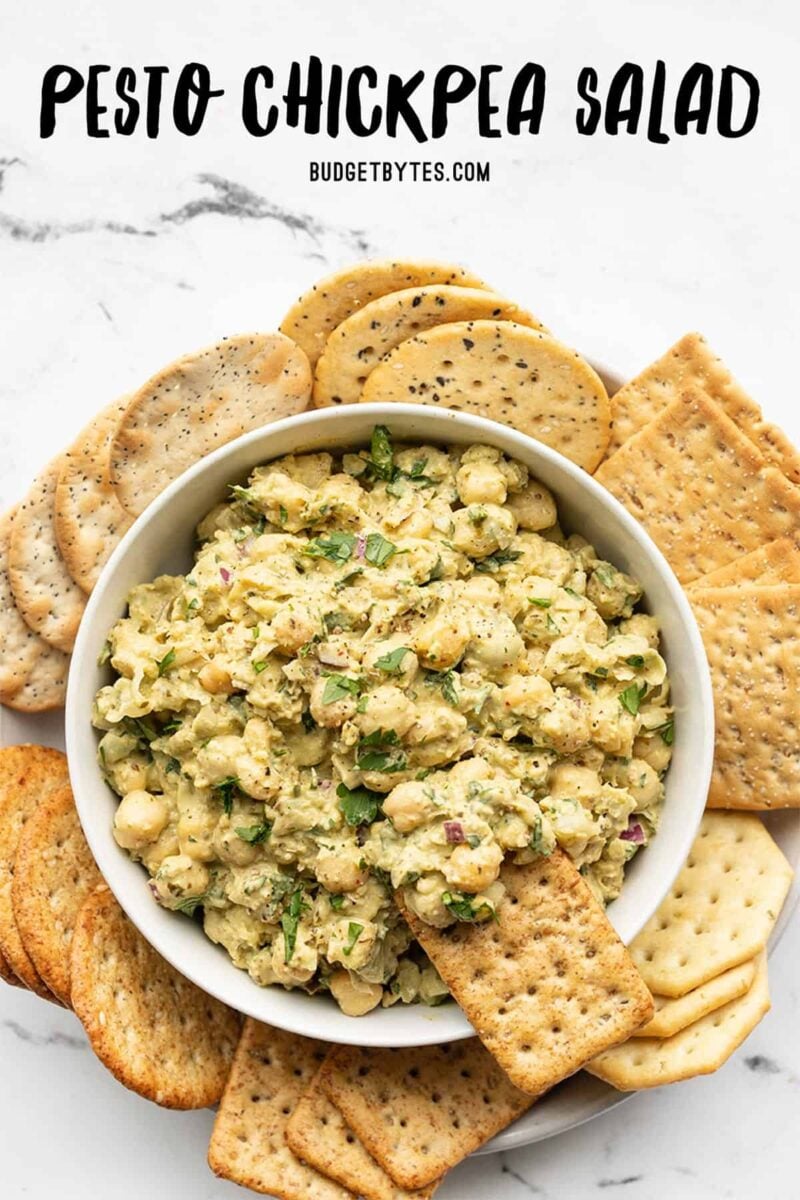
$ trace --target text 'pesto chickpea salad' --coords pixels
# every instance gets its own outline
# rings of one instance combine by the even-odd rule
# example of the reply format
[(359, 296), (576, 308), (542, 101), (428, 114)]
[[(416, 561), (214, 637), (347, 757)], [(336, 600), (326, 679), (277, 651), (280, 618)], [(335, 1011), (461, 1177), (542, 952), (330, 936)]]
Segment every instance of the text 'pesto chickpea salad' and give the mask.
[(531, 862), (561, 845), (603, 902), (619, 895), (626, 864), (656, 831), (674, 734), (668, 683), (655, 617), (635, 611), (642, 588), (595, 552), (580, 534), (563, 535), (552, 496), (523, 466), (492, 447), (393, 446), (388, 429), (378, 426), (367, 451), (289, 456), (258, 468), (201, 522), (194, 568), (185, 576), (164, 576), (132, 589), (127, 616), (113, 626), (105, 653), (116, 678), (95, 697), (101, 768), (121, 799), (115, 815), (115, 840), (150, 872), (153, 897), (166, 908), (202, 916), (205, 933), (258, 983), (330, 991), (345, 1012), (356, 1015), (400, 1001), (441, 1002), (448, 992), (399, 915), (394, 889), (422, 920), (435, 925), (496, 919), (501, 861)]

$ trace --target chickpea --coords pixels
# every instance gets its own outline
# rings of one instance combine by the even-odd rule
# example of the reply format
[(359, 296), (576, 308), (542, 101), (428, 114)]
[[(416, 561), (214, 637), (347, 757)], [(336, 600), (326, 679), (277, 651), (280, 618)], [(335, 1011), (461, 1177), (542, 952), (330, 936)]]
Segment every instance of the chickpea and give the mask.
[(628, 768), (628, 791), (636, 799), (637, 807), (643, 807), (653, 802), (660, 795), (661, 785), (659, 776), (649, 763), (642, 759), (632, 758)]
[(548, 528), (556, 522), (557, 514), (555, 502), (550, 491), (536, 480), (531, 480), (522, 490), (512, 495), (508, 502), (509, 507), (516, 517), (519, 525), (526, 530), (537, 531)]
[(512, 715), (518, 714), (534, 718), (553, 700), (553, 690), (551, 684), (543, 677), (535, 674), (527, 676), (516, 676), (499, 692), (498, 699), (504, 710)]
[(168, 825), (155, 842), (147, 846), (139, 852), (140, 859), (150, 873), (154, 874), (168, 857), (176, 855), (180, 852), (180, 845), (176, 830), (172, 825)]
[(462, 615), (451, 610), (450, 613), (440, 613), (423, 623), (416, 631), (413, 638), (414, 648), (423, 665), (439, 671), (451, 668), (459, 661), (469, 641), (470, 633), (468, 624)]
[(473, 849), (466, 842), (456, 846), (443, 868), (444, 874), (448, 883), (457, 888), (472, 893), (476, 893), (488, 887), (498, 876), (503, 859), (503, 851), (495, 842), (484, 843)]
[(203, 861), (212, 861), (216, 856), (213, 840), (217, 817), (200, 803), (194, 803), (180, 814), (177, 825), (177, 831), (181, 852), (196, 860)]
[(122, 795), (138, 790), (146, 788), (148, 772), (148, 764), (144, 758), (131, 756), (114, 764), (110, 769), (111, 776), (115, 789)]
[(365, 710), (358, 717), (358, 723), (363, 734), (367, 735), (379, 729), (393, 729), (401, 739), (414, 724), (416, 719), (416, 709), (414, 704), (401, 689), (392, 685), (382, 685), (368, 695)]
[(429, 537), (433, 529), (433, 520), (427, 511), (421, 510), (412, 513), (398, 525), (397, 532), (405, 537), (412, 537), (425, 538)]
[(263, 478), (259, 479), (253, 488), (257, 496), (264, 504), (271, 523), (281, 526), (286, 532), (298, 532), (305, 523), (306, 511), (312, 500), (313, 493), (307, 487), (280, 471), (276, 471)]
[(503, 593), (497, 581), (487, 574), (477, 574), (462, 584), (462, 598), (470, 605), (480, 604), (486, 607), (493, 608), (499, 607), (503, 598)]
[(426, 923), (438, 928), (443, 928), (451, 924), (454, 918), (442, 902), (442, 893), (447, 890), (447, 881), (439, 871), (421, 878), (415, 886), (405, 888), (403, 894), (404, 902), (411, 911), (415, 913)]
[(238, 768), (238, 777), (241, 788), (247, 795), (255, 799), (266, 801), (274, 797), (280, 786), (279, 781), (271, 776), (268, 769), (252, 759), (242, 758)]
[(475, 505), (456, 511), (453, 515), (453, 532), (450, 540), (457, 550), (475, 557), (483, 557), (509, 545), (516, 532), (517, 524), (516, 517), (509, 509), (492, 504)]
[(506, 479), (498, 466), (486, 461), (462, 463), (456, 475), (456, 484), (459, 497), (462, 503), (466, 505), (477, 503), (490, 503), (501, 505), (505, 503), (507, 494)]
[(524, 643), (512, 620), (505, 613), (494, 613), (488, 616), (476, 611), (472, 618), (472, 636), (464, 661), (464, 667), (487, 671), (507, 669), (515, 664), (524, 650)]
[(427, 793), (423, 783), (418, 781), (407, 781), (396, 786), (388, 795), (383, 806), (385, 815), (389, 817), (396, 829), (402, 833), (407, 833), (421, 825), (435, 814), (437, 808)]
[(232, 680), (229, 672), (213, 662), (209, 662), (199, 672), (198, 679), (203, 689), (212, 694), (219, 694), (230, 695), (233, 690)]
[(320, 621), (305, 605), (289, 602), (274, 617), (270, 625), (270, 634), (282, 651), (293, 655), (320, 630)]
[(582, 803), (592, 800), (598, 796), (602, 782), (597, 772), (584, 767), (566, 763), (559, 763), (552, 770), (549, 789), (550, 795), (557, 799), (568, 798), (573, 798), (578, 800)]
[(329, 978), (330, 990), (342, 1011), (347, 1015), (357, 1017), (365, 1014), (376, 1007), (382, 999), (383, 991), (381, 985), (367, 982), (350, 974), (347, 970), (336, 970)]
[(323, 699), (327, 681), (325, 677), (321, 677), (315, 681), (312, 688), (309, 705), (312, 716), (319, 726), (327, 728), (336, 728), (342, 725), (356, 714), (357, 708), (357, 702), (355, 697), (349, 694), (326, 704)]
[(364, 883), (367, 877), (367, 872), (358, 866), (358, 860), (353, 851), (349, 852), (342, 846), (329, 849), (323, 848), (319, 850), (314, 867), (316, 877), (322, 886), (333, 894), (353, 892)]
[(184, 899), (201, 895), (206, 891), (210, 878), (209, 871), (200, 863), (193, 860), (187, 855), (179, 853), (164, 858), (154, 880), (156, 890), (161, 901), (165, 907), (173, 908)]
[(318, 956), (316, 950), (307, 942), (305, 932), (302, 928), (298, 928), (294, 949), (289, 963), (285, 962), (285, 936), (282, 931), (275, 939), (272, 945), (271, 967), (277, 981), (291, 987), (305, 983), (314, 975), (318, 964)]
[(639, 737), (634, 741), (633, 752), (636, 758), (644, 760), (659, 774), (664, 771), (669, 764), (671, 757), (671, 748), (659, 735), (651, 738)]
[[(248, 866), (258, 857), (259, 847), (250, 843), (238, 836), (228, 816), (224, 816), (218, 822), (213, 837), (213, 847), (217, 858), (233, 866)], [(237, 825), (247, 823), (242, 818), (236, 818)]]
[(163, 797), (155, 795), (141, 788), (125, 793), (116, 811), (114, 819), (114, 835), (117, 842), (123, 849), (136, 850), (156, 841), (168, 822), (168, 809)]

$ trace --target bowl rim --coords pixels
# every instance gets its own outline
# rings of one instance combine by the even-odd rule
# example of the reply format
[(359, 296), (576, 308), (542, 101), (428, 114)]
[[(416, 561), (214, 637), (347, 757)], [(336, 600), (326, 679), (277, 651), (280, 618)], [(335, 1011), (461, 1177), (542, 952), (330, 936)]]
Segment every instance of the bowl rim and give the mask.
[[(195, 967), (190, 952), (182, 958), (164, 945), (156, 930), (130, 911), (120, 894), (126, 892), (114, 864), (132, 861), (121, 851), (108, 855), (92, 820), (85, 820), (81, 773), (86, 770), (79, 748), (87, 717), (80, 707), (81, 679), (93, 657), (87, 653), (98, 634), (94, 627), (96, 612), (117, 569), (148, 524), (205, 473), (249, 445), (261, 445), (258, 461), (270, 461), (269, 443), (290, 428), (301, 432), (308, 425), (331, 424), (331, 443), (335, 443), (335, 427), (342, 414), (359, 409), (366, 430), (377, 423), (391, 424), (392, 414), (424, 422), (431, 417), (441, 424), (441, 432), (420, 432), (434, 442), (445, 442), (448, 424), (474, 432), (473, 442), (485, 441), (491, 444), (498, 434), (571, 477), (584, 491), (588, 504), (593, 500), (607, 510), (651, 559), (677, 610), (695, 673), (695, 696), (699, 703), (701, 758), (694, 773), (698, 797), (706, 797), (711, 775), (714, 743), (714, 711), (710, 674), (703, 644), (690, 604), (667, 561), (643, 527), (594, 478), (560, 453), (507, 425), (462, 412), (416, 404), (379, 403), (308, 410), (249, 432), (217, 448), (172, 481), (134, 522), (110, 556), (87, 603), (74, 648), (67, 689), (65, 718), (67, 758), (79, 816), (88, 842), (111, 892), (147, 942), (179, 971), (199, 987), (225, 1003), (232, 1004), (224, 988), (211, 986)], [(455, 1003), (432, 1010), (424, 1008), (415, 1037), (399, 1041), (388, 1034), (392, 1023), (384, 1021), (386, 1033), (374, 1032), (364, 1018), (353, 1018), (320, 1006), (320, 1029), (310, 1029), (299, 1004), (297, 1021), (282, 1012), (265, 1018), (277, 1026), (307, 1036), (321, 1036), (330, 1042), (366, 1046), (384, 1046), (436, 1044), (475, 1035), (473, 1027)], [(685, 823), (680, 839), (673, 836), (675, 871), (653, 895), (639, 929), (660, 905), (690, 850), (705, 806), (697, 799), (693, 819)], [(612, 370), (599, 365), (599, 373), (609, 380), (617, 378)], [(265, 1015), (237, 1005), (233, 1006), (261, 1021)], [(277, 989), (289, 998), (305, 994)], [(273, 992), (254, 985), (254, 995)], [(243, 973), (229, 961), (230, 972)], [(409, 1014), (413, 1006), (403, 1006)]]

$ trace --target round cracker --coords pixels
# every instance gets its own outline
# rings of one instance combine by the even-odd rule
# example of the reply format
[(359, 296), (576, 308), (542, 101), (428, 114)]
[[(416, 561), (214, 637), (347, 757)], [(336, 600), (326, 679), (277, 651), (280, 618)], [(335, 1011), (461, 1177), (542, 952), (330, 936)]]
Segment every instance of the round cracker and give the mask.
[(316, 364), (330, 335), (344, 320), (367, 304), (391, 292), (434, 284), (450, 284), (482, 289), (487, 286), (476, 276), (460, 266), (428, 261), (393, 261), (385, 260), (360, 263), (340, 270), (322, 280), (301, 296), (284, 317), (279, 329), (304, 349), (313, 368)]
[(240, 1033), (241, 1017), (188, 981), (155, 952), (127, 918), (108, 889), (103, 884), (83, 903), (75, 926), (71, 955), (71, 996), (74, 1010), (84, 1026), (95, 1054), (123, 1085), (162, 1106), (179, 1109), (204, 1108), (216, 1103), (222, 1095)]
[(331, 334), (316, 366), (313, 401), (316, 407), (357, 402), (367, 377), (380, 360), (404, 341), (438, 325), (481, 319), (508, 321), (546, 331), (534, 316), (516, 304), (488, 291), (447, 285), (434, 285), (390, 293), (368, 304), (342, 322)]
[(25, 989), (25, 985), (22, 982), (16, 975), (4, 956), (0, 952), (0, 978), (9, 985)]
[(135, 517), (173, 480), (207, 454), (244, 433), (303, 411), (309, 402), (312, 374), (304, 352), (282, 333), (235, 336), (174, 361), (155, 375), (133, 395), (119, 424), (110, 449), (110, 478), (121, 506)]
[(402, 343), (369, 374), (360, 397), (361, 402), (400, 402), (433, 404), (478, 415), (508, 425), (558, 451), (591, 473), (602, 459), (611, 433), (611, 416), (608, 395), (598, 375), (580, 355), (546, 334), (511, 322), (476, 321), (439, 326)]
[[(0, 644), (3, 648), (0, 663), (0, 703), (20, 711), (37, 712), (63, 706), (69, 660), (68, 656), (45, 641), (26, 624), (15, 604), (8, 574), (8, 550), (14, 514), (13, 510), (0, 517)], [(0, 963), (0, 975), (4, 974)]]
[(54, 498), (54, 522), (56, 537), (61, 555), (71, 576), (85, 593), (91, 592), (108, 557), (132, 523), (132, 518), (122, 507), (111, 484), (108, 465), (109, 450), (119, 422), (128, 405), (130, 397), (124, 397), (102, 411), (86, 428), (66, 453), (62, 461)]
[(57, 788), (63, 787), (68, 781), (66, 758), (59, 750), (33, 745), (18, 745), (0, 749), (0, 951), (18, 978), (30, 989), (46, 999), (56, 1000), (39, 975), (24, 946), (13, 912), (12, 893), (16, 854), (23, 829), (41, 799)]
[(65, 785), (44, 797), (34, 810), (22, 831), (15, 859), (12, 889), (13, 913), (25, 948), (42, 980), (65, 1005), (70, 1006), (70, 948), (78, 913), (84, 901), (102, 881), (81, 827), (70, 785)]
[(86, 602), (85, 595), (71, 577), (59, 552), (55, 531), (53, 509), (56, 486), (63, 458), (59, 456), (50, 462), (35, 480), (16, 512), (11, 529), (8, 556), (8, 568), (11, 587), (16, 605), (27, 624), (51, 645), (67, 653), (71, 652)]

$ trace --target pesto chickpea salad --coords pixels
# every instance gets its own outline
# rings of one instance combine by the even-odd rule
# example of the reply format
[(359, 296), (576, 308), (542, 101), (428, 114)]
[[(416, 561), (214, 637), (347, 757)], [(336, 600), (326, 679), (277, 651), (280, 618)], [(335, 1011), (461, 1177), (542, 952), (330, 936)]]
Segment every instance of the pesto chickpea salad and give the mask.
[(202, 916), (205, 933), (259, 984), (330, 991), (347, 1014), (402, 1002), (440, 1003), (448, 992), (398, 913), (394, 891), (425, 921), (437, 926), (496, 919), (503, 858), (530, 863), (561, 845), (603, 903), (619, 895), (626, 865), (657, 829), (674, 731), (656, 618), (636, 611), (641, 586), (598, 555), (583, 537), (560, 530), (553, 496), (523, 466), (492, 447), (393, 446), (388, 429), (376, 427), (368, 450), (289, 456), (258, 468), (200, 523), (194, 566), (186, 576), (164, 576), (131, 591), (127, 615), (112, 628), (104, 655), (115, 676), (95, 697), (101, 769), (120, 798), (113, 831), (120, 846), (148, 869), (154, 901), (183, 914)]

